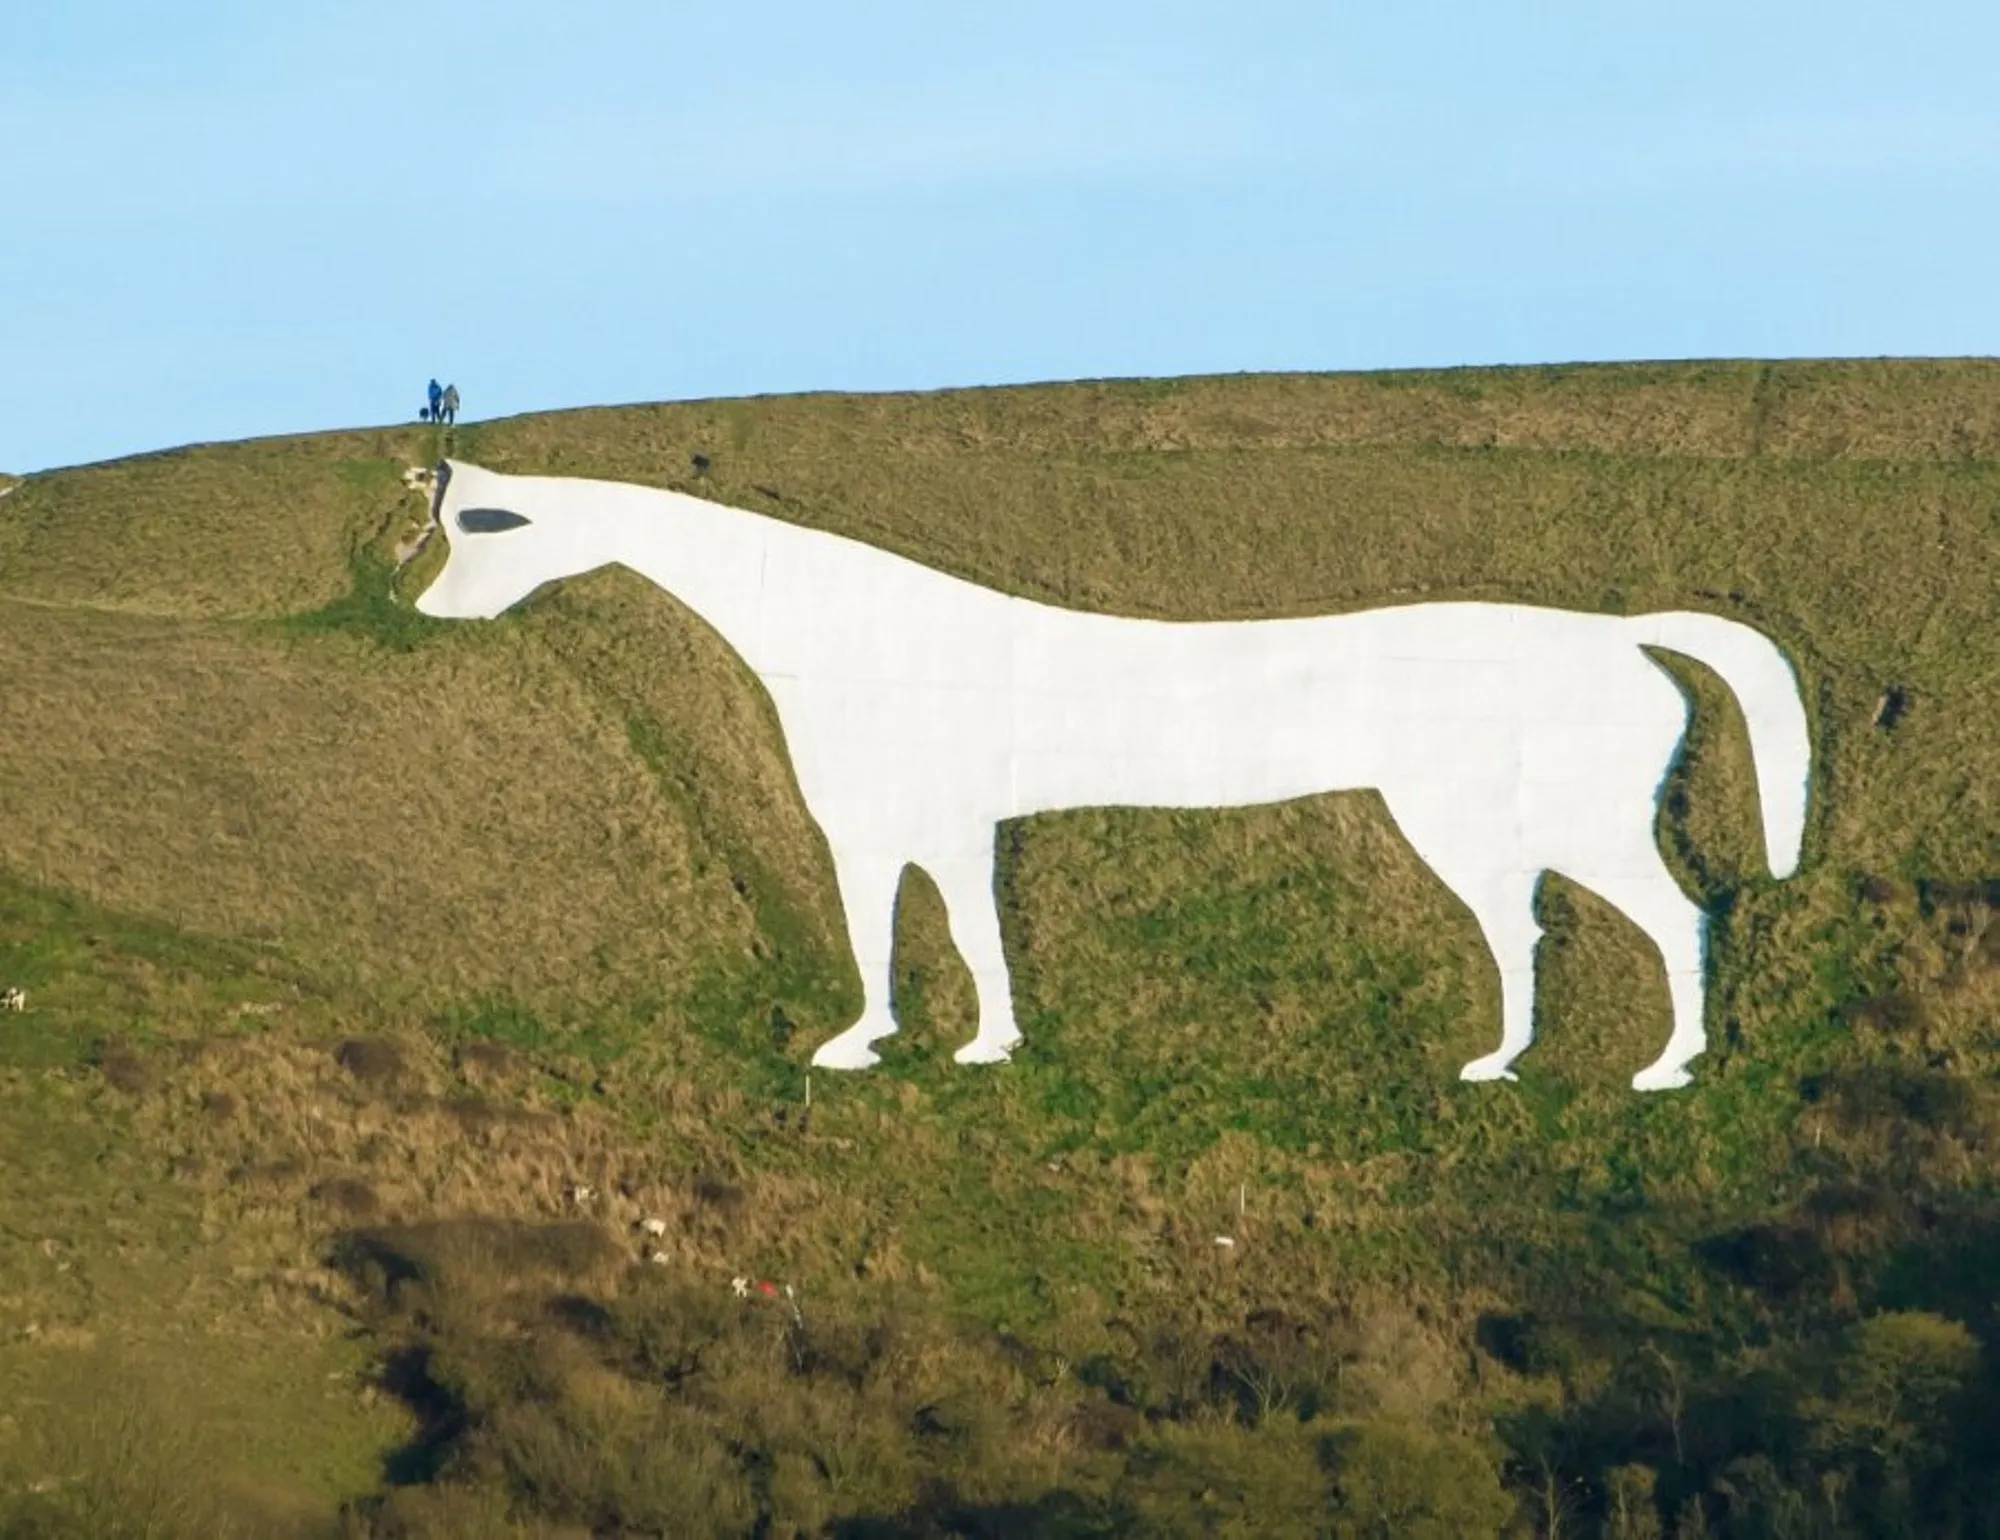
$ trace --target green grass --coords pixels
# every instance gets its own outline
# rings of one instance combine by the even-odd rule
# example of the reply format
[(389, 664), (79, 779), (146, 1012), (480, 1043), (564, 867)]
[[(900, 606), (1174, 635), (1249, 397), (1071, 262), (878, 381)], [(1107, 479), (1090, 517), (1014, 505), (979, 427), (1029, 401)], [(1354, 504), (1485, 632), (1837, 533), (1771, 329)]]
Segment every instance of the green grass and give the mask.
[[(961, 1333), (969, 1365), (1000, 1325), (1080, 1363), (1118, 1319), (1220, 1342), (1273, 1312), (1397, 1322), (1384, 1382), (1420, 1381), (1419, 1339), (1452, 1365), (1417, 1420), (1489, 1427), (1521, 1397), (1594, 1408), (1598, 1391), (1512, 1376), (1475, 1345), (1481, 1316), (1569, 1318), (1594, 1302), (1592, 1374), (1643, 1333), (1706, 1365), (1879, 1308), (1959, 1310), (1981, 1249), (2000, 988), (2000, 812), (1990, 724), (2000, 718), (2000, 365), (1720, 364), (1107, 383), (924, 396), (788, 398), (550, 414), (456, 429), (453, 452), (500, 470), (584, 474), (677, 486), (860, 537), (1012, 592), (1135, 615), (1292, 615), (1448, 596), (1733, 614), (1774, 634), (1800, 665), (1817, 751), (1804, 869), (1784, 884), (1766, 876), (1741, 714), (1706, 670), (1667, 659), (1697, 709), (1659, 829), (1668, 861), (1713, 913), (1710, 1048), (1685, 1096), (1632, 1094), (1669, 1027), (1657, 956), (1590, 893), (1552, 879), (1542, 892), (1541, 1035), (1515, 1085), (1466, 1087), (1456, 1069), (1496, 1040), (1498, 985), (1469, 916), (1413, 856), (1372, 793), (1224, 813), (1091, 810), (1029, 818), (1002, 831), (999, 883), (1024, 1047), (1005, 1069), (954, 1066), (975, 1005), (928, 878), (906, 879), (896, 953), (899, 1034), (871, 1076), (805, 1073), (810, 1053), (859, 1008), (823, 842), (801, 804), (768, 700), (713, 633), (649, 584), (615, 570), (568, 582), (490, 626), (433, 623), (408, 608), (440, 553), (393, 572), (389, 552), (424, 516), (399, 474), (439, 448), (417, 427), (207, 447), (29, 478), (0, 503), (0, 658), (18, 731), (0, 737), (0, 982), (29, 990), (30, 1014), (0, 1021), (9, 1138), (32, 1179), (0, 1201), (6, 1233), (87, 1235), (92, 1202), (141, 1206), (173, 1289), (127, 1290), (22, 1272), (0, 1303), (110, 1342), (161, 1320), (143, 1293), (203, 1298), (212, 1330), (249, 1332), (244, 1374), (279, 1399), (252, 1464), (323, 1504), (359, 1491), (395, 1433), (356, 1388), (311, 1409), (280, 1367), (302, 1331), (337, 1338), (356, 1299), (321, 1266), (344, 1228), (460, 1216), (553, 1220), (576, 1179), (604, 1190), (607, 1223), (671, 1214), (677, 1277), (783, 1276), (866, 1315), (878, 1290)], [(1728, 1246), (1759, 1231), (1820, 1293), (1779, 1298)], [(1875, 1189), (1920, 1197), (1931, 1232), (1827, 1213)], [(301, 1477), (297, 1441), (325, 1415), (344, 1475)], [(371, 1081), (337, 1055), (361, 1039), (399, 1044)], [(388, 1349), (417, 1329), (398, 1306), (353, 1355)], [(480, 1357), (485, 1327), (431, 1323), (437, 1341)], [(1891, 685), (1911, 702), (1893, 731), (1873, 724)], [(1662, 1467), (1673, 1507), (1701, 1485)], [(1150, 1346), (1127, 1370), (1173, 1378)]]
[(342, 635), (360, 636), (387, 650), (406, 654), (444, 630), (445, 624), (418, 613), (395, 593), (397, 575), (390, 562), (367, 550), (357, 551), (349, 562), (353, 585), (349, 592), (316, 609), (286, 619), (280, 623), (285, 634), (302, 637)]

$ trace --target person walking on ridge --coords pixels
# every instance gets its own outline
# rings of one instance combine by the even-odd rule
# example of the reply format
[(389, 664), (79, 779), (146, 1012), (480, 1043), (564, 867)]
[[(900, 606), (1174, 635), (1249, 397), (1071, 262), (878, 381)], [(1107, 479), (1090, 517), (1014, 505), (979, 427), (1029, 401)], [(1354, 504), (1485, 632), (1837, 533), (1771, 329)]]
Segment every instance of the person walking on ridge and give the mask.
[(453, 383), (444, 388), (441, 399), (441, 409), (446, 423), (455, 425), (456, 413), (459, 406), (459, 394), (456, 387)]
[(431, 421), (440, 421), (440, 409), (444, 392), (438, 381), (433, 377), (429, 382), (428, 389), (429, 417)]

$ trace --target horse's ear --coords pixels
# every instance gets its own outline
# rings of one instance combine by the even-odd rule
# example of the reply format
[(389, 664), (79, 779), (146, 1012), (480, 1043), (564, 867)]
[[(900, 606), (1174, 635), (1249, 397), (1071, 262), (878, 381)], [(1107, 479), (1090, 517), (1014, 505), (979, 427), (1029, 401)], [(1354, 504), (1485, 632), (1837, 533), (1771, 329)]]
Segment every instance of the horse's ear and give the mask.
[(461, 508), (456, 515), (458, 526), (468, 534), (494, 534), (526, 526), (532, 522), (526, 517), (510, 510), (498, 508)]

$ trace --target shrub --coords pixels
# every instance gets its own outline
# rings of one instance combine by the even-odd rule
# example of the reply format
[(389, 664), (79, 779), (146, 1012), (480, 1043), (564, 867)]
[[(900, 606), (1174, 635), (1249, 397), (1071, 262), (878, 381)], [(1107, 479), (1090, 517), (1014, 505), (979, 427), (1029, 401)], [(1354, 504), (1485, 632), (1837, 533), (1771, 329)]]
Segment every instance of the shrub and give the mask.
[(341, 1042), (334, 1050), (335, 1061), (359, 1082), (378, 1089), (390, 1088), (399, 1083), (409, 1070), (407, 1056), (398, 1044), (383, 1038), (350, 1038)]
[(159, 1067), (150, 1055), (145, 1054), (123, 1033), (112, 1033), (99, 1044), (93, 1057), (94, 1065), (108, 1085), (126, 1095), (139, 1096), (151, 1091), (159, 1084), (161, 1077)]
[(1332, 1534), (1355, 1540), (1460, 1540), (1503, 1534), (1513, 1519), (1515, 1505), (1502, 1489), (1495, 1463), (1470, 1441), (1392, 1424), (1368, 1422), (1323, 1438), (1319, 1453), (1330, 1477)]

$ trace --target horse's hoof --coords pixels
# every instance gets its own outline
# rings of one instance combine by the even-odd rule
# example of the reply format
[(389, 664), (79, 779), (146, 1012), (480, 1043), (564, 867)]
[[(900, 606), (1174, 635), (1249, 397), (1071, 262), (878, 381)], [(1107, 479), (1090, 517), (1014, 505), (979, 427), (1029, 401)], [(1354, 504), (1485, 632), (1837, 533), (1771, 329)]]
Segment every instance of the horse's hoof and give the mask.
[(1515, 1081), (1518, 1077), (1508, 1066), (1507, 1061), (1482, 1060), (1470, 1062), (1461, 1069), (1460, 1076), (1461, 1081), (1480, 1083), (1502, 1080)]
[(836, 1041), (825, 1045), (813, 1055), (811, 1062), (814, 1067), (843, 1070), (864, 1070), (879, 1065), (880, 1057), (864, 1044), (842, 1045)]
[(1641, 1072), (1634, 1077), (1632, 1083), (1634, 1090), (1643, 1092), (1683, 1089), (1692, 1083), (1692, 1075), (1684, 1068), (1662, 1069), (1655, 1067)]
[(991, 1064), (1009, 1062), (1012, 1051), (1022, 1040), (1017, 1037), (1007, 1042), (992, 1044), (971, 1043), (953, 1053), (954, 1061), (961, 1064)]

